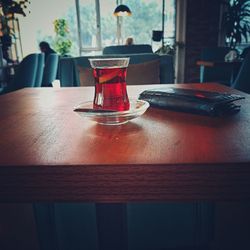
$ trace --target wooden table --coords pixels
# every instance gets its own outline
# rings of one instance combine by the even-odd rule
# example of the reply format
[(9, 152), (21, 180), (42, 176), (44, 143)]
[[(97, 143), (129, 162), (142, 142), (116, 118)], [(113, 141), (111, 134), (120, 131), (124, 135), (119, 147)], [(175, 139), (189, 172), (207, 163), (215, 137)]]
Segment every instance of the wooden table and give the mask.
[[(225, 118), (214, 118), (151, 108), (142, 116), (124, 125), (118, 126), (103, 126), (81, 118), (72, 111), (75, 105), (93, 98), (93, 87), (55, 89), (51, 88), (26, 88), (0, 97), (0, 202), (73, 201), (113, 203), (151, 201), (236, 200), (249, 200), (250, 196), (250, 99), (247, 94), (246, 99), (241, 101), (242, 109), (238, 114)], [(178, 84), (174, 87), (197, 88), (211, 90), (231, 92), (230, 88), (216, 84)], [(158, 85), (128, 86), (129, 97), (136, 97), (145, 89), (154, 88)], [(169, 87), (172, 85), (160, 85), (160, 87)]]

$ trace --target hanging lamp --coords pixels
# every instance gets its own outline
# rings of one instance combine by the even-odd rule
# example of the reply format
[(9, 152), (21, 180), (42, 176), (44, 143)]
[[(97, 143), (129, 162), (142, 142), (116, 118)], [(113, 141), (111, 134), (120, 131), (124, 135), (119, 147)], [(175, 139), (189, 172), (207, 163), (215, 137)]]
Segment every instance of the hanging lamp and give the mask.
[(121, 4), (122, 5), (118, 5), (114, 11), (113, 15), (114, 14), (116, 16), (130, 16), (132, 13), (128, 6)]

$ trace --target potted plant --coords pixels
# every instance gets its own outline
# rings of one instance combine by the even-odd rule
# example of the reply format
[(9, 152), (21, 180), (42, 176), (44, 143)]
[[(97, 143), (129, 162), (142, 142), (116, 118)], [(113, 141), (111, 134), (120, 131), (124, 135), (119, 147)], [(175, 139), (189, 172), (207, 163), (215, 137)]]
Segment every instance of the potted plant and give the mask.
[(29, 0), (18, 1), (10, 0), (0, 0), (0, 8), (1, 8), (4, 15), (4, 16), (8, 16), (16, 14), (20, 14), (24, 16), (26, 16), (24, 9), (27, 8), (27, 4), (31, 3), (29, 1)]
[(174, 56), (175, 54), (175, 44), (173, 45), (169, 44), (165, 44), (162, 48), (162, 45), (159, 49), (155, 51), (156, 54), (163, 55), (165, 54)]
[(69, 54), (71, 50), (72, 44), (71, 40), (68, 38), (68, 34), (69, 32), (67, 23), (65, 19), (56, 19), (54, 22), (54, 28), (56, 35), (55, 41), (54, 43), (54, 47), (57, 52), (63, 56), (65, 56)]
[(223, 15), (222, 21), (222, 25), (225, 31), (225, 35), (226, 41), (227, 44), (230, 48), (235, 49), (237, 45), (241, 44), (242, 40), (243, 37), (247, 43), (250, 32), (250, 0), (230, 0), (232, 1), (223, 2), (226, 6), (226, 10)]

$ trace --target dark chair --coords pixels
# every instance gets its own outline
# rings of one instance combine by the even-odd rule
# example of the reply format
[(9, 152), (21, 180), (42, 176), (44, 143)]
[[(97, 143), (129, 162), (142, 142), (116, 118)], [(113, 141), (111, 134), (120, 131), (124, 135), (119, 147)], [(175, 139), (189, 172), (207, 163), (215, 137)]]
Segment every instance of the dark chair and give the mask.
[[(61, 87), (69, 87), (80, 86), (81, 82), (81, 78), (84, 79), (91, 74), (91, 78), (93, 78), (92, 74), (92, 70), (88, 58), (97, 58), (94, 56), (82, 56), (80, 57), (73, 57), (69, 58), (65, 57), (60, 58), (58, 74), (58, 78), (60, 81)], [(174, 77), (173, 56), (169, 55), (158, 55), (154, 53), (140, 53), (138, 54), (128, 54), (123, 56), (130, 57), (130, 61), (129, 65), (140, 66), (139, 64), (147, 64), (148, 67), (151, 62), (155, 66), (154, 62), (159, 60), (159, 70), (160, 84), (174, 83)], [(123, 55), (106, 55), (100, 56), (104, 58), (113, 57), (120, 57)]]
[(148, 44), (137, 44), (133, 45), (120, 45), (108, 46), (103, 49), (103, 55), (114, 54), (130, 54), (147, 53), (153, 53), (152, 48), (152, 46)]
[[(200, 69), (200, 82), (219, 82), (226, 85), (230, 85), (231, 76), (231, 72), (229, 67), (226, 67), (222, 65), (221, 66), (211, 67), (207, 67), (201, 66)], [(200, 60), (205, 61), (219, 62), (224, 61), (225, 57), (226, 54), (230, 51), (230, 47), (207, 47), (202, 50)]]
[(33, 87), (35, 86), (35, 82), (37, 70), (39, 54), (35, 53), (27, 56), (23, 59), (17, 68), (12, 83), (14, 87), (20, 88), (29, 87)]
[(238, 74), (232, 86), (234, 88), (247, 93), (250, 94), (250, 84), (249, 80), (250, 62), (250, 51), (245, 57), (245, 58), (242, 64)]
[(38, 57), (39, 57), (37, 53), (33, 54), (31, 54), (27, 56), (22, 60), (18, 66), (15, 71), (15, 74), (13, 78), (2, 91), (1, 94), (3, 94), (20, 89), (26, 87), (33, 87), (35, 86), (35, 82), (37, 70), (38, 62)]
[[(60, 86), (63, 87), (75, 87), (80, 86), (80, 81), (77, 81), (76, 78), (78, 71), (77, 73), (76, 67), (77, 63), (74, 62), (73, 58), (63, 57), (61, 57), (59, 61), (58, 70), (58, 77), (60, 81)], [(86, 59), (84, 65), (86, 67), (92, 68), (91, 67), (88, 59), (84, 57), (83, 59)]]
[[(184, 203), (168, 203), (148, 203), (108, 204), (80, 203), (34, 203), (34, 211), (39, 241), (41, 250), (49, 250), (86, 249), (90, 250), (107, 249), (209, 249), (201, 246), (208, 246), (213, 236), (214, 210), (214, 205), (209, 203), (202, 202)], [(120, 246), (123, 242), (123, 247)]]
[(213, 216), (214, 205), (207, 202), (187, 202), (183, 203), (165, 202), (160, 203), (131, 203), (127, 204), (127, 209), (128, 237), (130, 245), (134, 247), (133, 249), (169, 249), (190, 250), (207, 249), (213, 237), (213, 228), (214, 214)]
[(56, 250), (79, 249), (98, 250), (98, 234), (96, 226), (97, 225), (96, 218), (95, 204), (91, 203), (34, 203), (34, 213), (35, 217), (38, 236), (40, 250)]
[(203, 48), (201, 52), (201, 60), (214, 61), (224, 61), (224, 58), (227, 53), (231, 50), (229, 47), (205, 47), (207, 48)]
[(240, 57), (244, 59), (250, 51), (250, 46), (249, 46), (245, 48), (244, 48), (242, 52)]
[(52, 86), (52, 82), (56, 79), (57, 75), (58, 66), (59, 56), (58, 54), (49, 54), (46, 60), (43, 73), (42, 86), (43, 87), (50, 87)]
[(37, 71), (35, 80), (35, 84), (34, 87), (41, 87), (42, 82), (43, 74), (44, 69), (45, 57), (44, 53), (39, 53), (38, 56), (38, 60)]

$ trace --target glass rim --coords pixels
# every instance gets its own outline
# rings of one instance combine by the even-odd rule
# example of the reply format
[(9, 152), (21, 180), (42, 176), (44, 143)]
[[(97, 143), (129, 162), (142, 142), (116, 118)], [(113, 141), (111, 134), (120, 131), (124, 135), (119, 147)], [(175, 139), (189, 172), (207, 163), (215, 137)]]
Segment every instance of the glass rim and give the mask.
[(113, 57), (111, 58), (88, 58), (89, 61), (108, 61), (115, 60), (113, 61), (118, 60), (116, 61), (123, 60), (128, 60), (131, 58), (129, 57), (116, 57), (118, 58)]
[(88, 58), (89, 61), (92, 68), (124, 68), (128, 67), (128, 65), (130, 61), (130, 57), (110, 57), (108, 58)]

